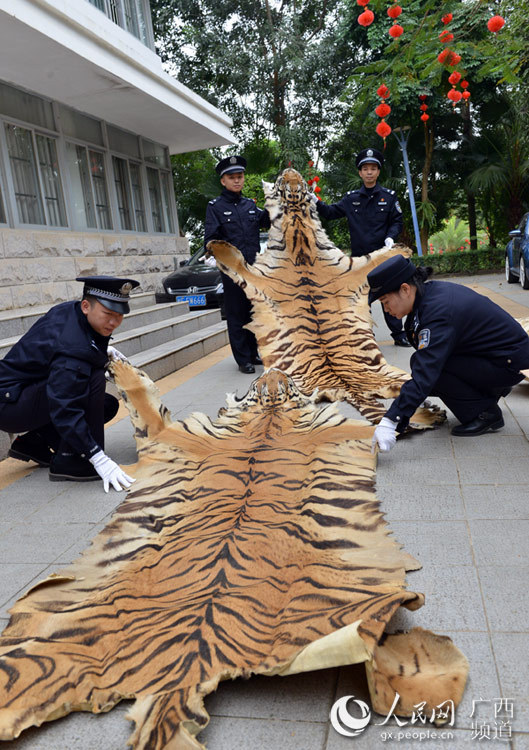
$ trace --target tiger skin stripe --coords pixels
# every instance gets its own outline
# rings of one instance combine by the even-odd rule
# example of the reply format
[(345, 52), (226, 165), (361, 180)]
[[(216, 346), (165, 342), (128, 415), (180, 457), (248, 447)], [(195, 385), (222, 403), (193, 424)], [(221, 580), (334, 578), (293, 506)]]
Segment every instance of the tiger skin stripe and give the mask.
[(423, 595), (406, 590), (405, 571), (421, 567), (392, 537), (375, 496), (375, 457), (371, 452), (372, 425), (342, 417), (334, 404), (316, 405), (316, 396), (303, 396), (289, 377), (273, 368), (256, 380), (243, 400), (231, 396), (215, 421), (197, 412), (174, 424), (146, 375), (119, 360), (112, 365), (117, 384), (128, 405), (136, 433), (139, 461), (132, 470), (137, 480), (107, 526), (71, 568), (38, 584), (12, 607), (10, 623), (0, 638), (0, 740), (15, 738), (24, 729), (78, 710), (106, 712), (123, 698), (136, 698), (129, 716), (136, 724), (130, 743), (138, 750), (189, 750), (203, 747), (194, 735), (209, 722), (202, 700), (224, 679), (255, 674), (282, 674), (371, 660), (388, 621), (401, 604), (413, 610), (423, 604)]
[[(397, 254), (410, 255), (410, 250), (402, 245), (382, 249), (362, 257), (353, 258), (345, 255), (333, 245), (324, 231), (315, 207), (310, 199), (306, 183), (298, 172), (290, 168), (284, 171), (275, 184), (263, 183), (271, 224), (267, 250), (249, 266), (239, 251), (227, 242), (211, 241), (208, 245), (222, 271), (242, 287), (253, 305), (252, 321), (247, 327), (255, 333), (261, 356), (266, 367), (277, 367), (290, 375), (303, 393), (310, 394), (318, 387), (322, 399), (349, 401), (366, 418), (376, 424), (388, 408), (378, 400), (397, 397), (401, 386), (411, 376), (401, 369), (388, 365), (375, 341), (371, 314), (367, 301), (367, 274), (380, 263)], [(411, 426), (418, 429), (428, 428), (445, 420), (445, 413), (436, 407), (419, 408), (411, 420)]]

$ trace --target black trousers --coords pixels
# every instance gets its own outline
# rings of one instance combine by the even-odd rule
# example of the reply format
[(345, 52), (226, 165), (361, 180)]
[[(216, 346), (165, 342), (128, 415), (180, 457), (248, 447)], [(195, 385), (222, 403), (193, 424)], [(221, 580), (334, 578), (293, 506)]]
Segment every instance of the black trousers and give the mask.
[(460, 355), (451, 357), (446, 362), (430, 395), (439, 397), (453, 413), (460, 422), (464, 424), (471, 421), (481, 413), (490, 410), (504, 393), (506, 389), (520, 382), (523, 378), (522, 374), (509, 369), (499, 362), (478, 357)]
[[(51, 422), (48, 399), (46, 391), (47, 381), (40, 381), (27, 386), (22, 392), (17, 402), (0, 406), (0, 430), (12, 433), (38, 432), (53, 450), (64, 452), (72, 452), (72, 450), (59, 434)], [(86, 421), (93, 437), (100, 447), (104, 449), (104, 424), (115, 416), (119, 407), (119, 402), (114, 396), (105, 393), (106, 382), (103, 370), (94, 370), (90, 378), (90, 387), (84, 408)]]
[(257, 343), (254, 334), (243, 327), (247, 323), (251, 321), (251, 304), (242, 288), (221, 272), (224, 289), (224, 308), (228, 329), (229, 341), (234, 358), (238, 365), (242, 365), (253, 362), (258, 355)]
[(402, 319), (397, 318), (384, 311), (383, 312), (385, 321), (391, 333), (392, 338), (396, 340), (400, 339), (405, 336), (404, 332)]

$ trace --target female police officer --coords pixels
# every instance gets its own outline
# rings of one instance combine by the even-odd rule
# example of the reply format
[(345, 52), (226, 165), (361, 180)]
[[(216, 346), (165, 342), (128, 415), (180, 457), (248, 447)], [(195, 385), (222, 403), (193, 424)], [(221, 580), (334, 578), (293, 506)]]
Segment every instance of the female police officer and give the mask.
[(401, 391), (375, 430), (373, 441), (383, 451), (391, 450), (396, 440), (396, 433), (404, 430), (417, 407), (430, 395), (439, 397), (462, 423), (451, 430), (454, 436), (476, 436), (503, 428), (504, 422), (498, 400), (509, 392), (510, 387), (524, 379), (520, 371), (529, 367), (529, 337), (518, 323), (504, 310), (487, 298), (462, 285), (441, 281), (426, 282), (431, 269), (416, 268), (412, 262), (402, 256), (396, 256), (380, 265), (368, 275), (370, 304), (379, 298), (384, 309), (400, 319), (406, 316), (405, 329), (410, 342), (416, 350), (410, 361), (412, 379), (402, 385)]

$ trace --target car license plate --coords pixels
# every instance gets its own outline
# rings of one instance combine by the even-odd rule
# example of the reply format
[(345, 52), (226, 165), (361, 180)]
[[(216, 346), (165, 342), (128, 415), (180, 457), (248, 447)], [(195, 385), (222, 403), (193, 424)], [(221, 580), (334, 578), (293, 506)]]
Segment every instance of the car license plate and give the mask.
[(206, 306), (206, 294), (201, 294), (199, 295), (191, 295), (177, 296), (176, 301), (179, 302), (188, 302), (190, 307), (197, 306)]

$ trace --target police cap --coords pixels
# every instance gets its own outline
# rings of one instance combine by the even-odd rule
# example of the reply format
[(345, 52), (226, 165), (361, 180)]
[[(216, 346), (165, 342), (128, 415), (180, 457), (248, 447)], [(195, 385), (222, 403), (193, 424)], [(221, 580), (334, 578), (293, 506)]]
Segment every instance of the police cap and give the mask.
[(247, 164), (246, 159), (239, 155), (233, 155), (225, 158), (218, 162), (215, 169), (220, 178), (225, 174), (240, 172), (244, 172)]
[(407, 258), (401, 255), (398, 255), (382, 263), (367, 275), (367, 280), (370, 287), (368, 298), (369, 304), (386, 294), (396, 291), (400, 288), (401, 284), (409, 280), (416, 272), (416, 266)]
[(84, 283), (83, 296), (89, 295), (95, 298), (105, 307), (115, 312), (122, 314), (127, 314), (130, 310), (128, 302), (129, 302), (131, 290), (139, 286), (139, 282), (131, 279), (111, 277), (112, 276), (84, 276), (75, 278), (76, 280)]
[(379, 150), (370, 148), (360, 151), (356, 157), (356, 166), (359, 170), (363, 164), (368, 163), (373, 163), (377, 164), (380, 169), (384, 163), (384, 158), (382, 153)]

